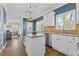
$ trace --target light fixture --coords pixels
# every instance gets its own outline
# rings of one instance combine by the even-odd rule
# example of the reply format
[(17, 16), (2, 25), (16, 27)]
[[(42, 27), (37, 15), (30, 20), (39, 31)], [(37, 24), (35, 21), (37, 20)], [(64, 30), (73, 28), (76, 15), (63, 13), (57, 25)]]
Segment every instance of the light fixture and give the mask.
[(27, 17), (29, 21), (33, 20), (34, 19), (32, 15), (33, 10), (38, 7), (38, 4), (36, 3), (29, 3), (28, 6), (28, 17)]
[(29, 7), (29, 12), (32, 12), (32, 8), (31, 3)]
[(33, 18), (32, 19), (32, 14), (33, 6), (30, 4), (32, 3), (28, 4), (28, 14), (27, 18), (30, 22)]

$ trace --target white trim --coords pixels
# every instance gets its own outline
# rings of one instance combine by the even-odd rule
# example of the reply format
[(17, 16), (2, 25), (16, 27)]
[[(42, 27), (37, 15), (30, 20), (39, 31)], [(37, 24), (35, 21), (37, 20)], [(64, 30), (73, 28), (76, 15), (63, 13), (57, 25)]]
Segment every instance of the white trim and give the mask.
[(6, 45), (7, 45), (7, 41), (4, 46), (3, 45), (2, 50), (5, 49)]
[(4, 46), (0, 49), (0, 52), (2, 52), (3, 48), (4, 50), (7, 44), (7, 41)]
[(56, 5), (55, 7), (48, 10), (44, 12), (38, 16), (37, 16), (33, 19), (40, 18), (38, 17), (43, 16), (51, 12), (54, 12), (52, 11), (66, 4), (68, 3), (63, 3), (65, 4)]

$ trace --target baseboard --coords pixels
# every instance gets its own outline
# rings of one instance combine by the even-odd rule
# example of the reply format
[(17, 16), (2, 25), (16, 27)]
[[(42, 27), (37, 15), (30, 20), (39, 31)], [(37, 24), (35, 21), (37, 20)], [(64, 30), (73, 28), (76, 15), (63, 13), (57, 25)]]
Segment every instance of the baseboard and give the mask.
[[(58, 50), (57, 48), (52, 47), (53, 49), (65, 55), (65, 56), (69, 56), (69, 54), (63, 51)], [(70, 56), (71, 56), (71, 55), (70, 54)]]
[(4, 46), (0, 49), (0, 52), (2, 52), (3, 48), (4, 50), (7, 44), (7, 41)]
[(45, 45), (51, 48), (53, 47), (51, 46), (50, 46), (47, 44)]

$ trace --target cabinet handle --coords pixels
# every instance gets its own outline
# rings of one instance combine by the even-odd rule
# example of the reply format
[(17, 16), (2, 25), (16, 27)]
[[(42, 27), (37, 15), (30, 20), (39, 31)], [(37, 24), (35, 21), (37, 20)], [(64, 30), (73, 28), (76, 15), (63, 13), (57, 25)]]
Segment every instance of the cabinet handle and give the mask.
[(55, 39), (58, 40), (62, 40), (60, 39)]
[(75, 38), (72, 39), (75, 40)]
[(72, 43), (72, 41), (69, 42)]
[(78, 41), (76, 45), (77, 49), (79, 48), (79, 43)]

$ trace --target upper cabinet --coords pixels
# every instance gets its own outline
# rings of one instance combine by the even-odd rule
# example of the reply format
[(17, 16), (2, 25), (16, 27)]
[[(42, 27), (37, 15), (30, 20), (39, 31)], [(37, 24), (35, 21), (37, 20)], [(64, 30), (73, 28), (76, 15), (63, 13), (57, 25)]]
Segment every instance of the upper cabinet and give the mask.
[(55, 25), (54, 19), (55, 13), (53, 12), (51, 12), (45, 15), (44, 16), (44, 27), (53, 26)]

